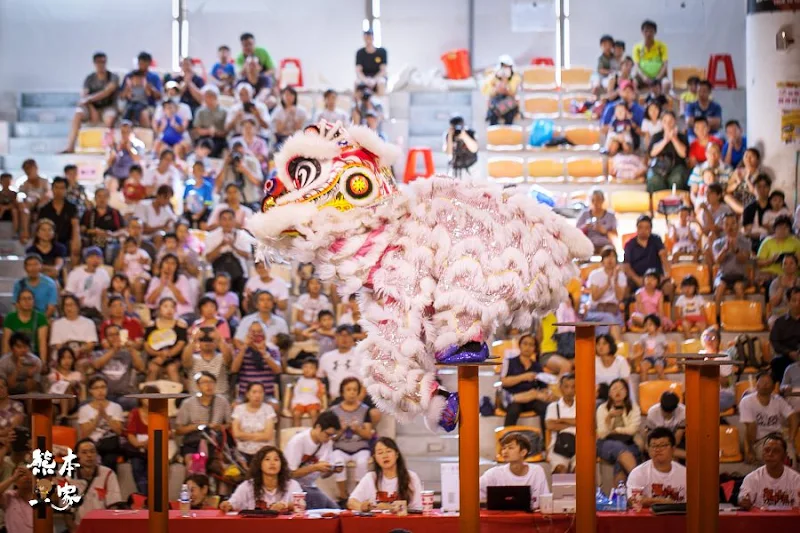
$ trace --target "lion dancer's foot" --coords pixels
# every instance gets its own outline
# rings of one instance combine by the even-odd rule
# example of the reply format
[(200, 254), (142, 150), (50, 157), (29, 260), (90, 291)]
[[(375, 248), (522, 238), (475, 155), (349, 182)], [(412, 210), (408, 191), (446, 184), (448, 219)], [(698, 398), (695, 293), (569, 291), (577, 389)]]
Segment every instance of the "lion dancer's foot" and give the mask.
[(437, 352), (435, 356), (438, 364), (471, 364), (480, 363), (489, 358), (489, 349), (486, 343), (471, 341), (461, 346), (453, 345), (441, 351)]

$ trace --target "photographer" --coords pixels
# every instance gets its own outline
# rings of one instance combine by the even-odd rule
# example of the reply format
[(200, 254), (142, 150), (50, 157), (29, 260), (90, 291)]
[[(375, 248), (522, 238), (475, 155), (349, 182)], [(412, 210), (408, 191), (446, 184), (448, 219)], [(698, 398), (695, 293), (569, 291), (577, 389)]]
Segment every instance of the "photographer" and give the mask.
[(218, 194), (228, 184), (235, 184), (241, 190), (244, 204), (249, 205), (259, 202), (263, 183), (263, 179), (260, 164), (257, 158), (245, 152), (245, 148), (242, 142), (236, 141), (233, 145), (231, 151), (224, 160), (223, 165), (215, 179), (215, 190)]
[(445, 139), (444, 150), (449, 157), (449, 167), (452, 169), (454, 177), (459, 177), (461, 170), (469, 170), (477, 161), (478, 144), (475, 138), (475, 134), (474, 130), (466, 128), (463, 117), (459, 116), (453, 116), (450, 121), (450, 126), (446, 134)]
[(260, 135), (264, 136), (269, 134), (270, 124), (270, 116), (266, 106), (263, 102), (254, 100), (254, 89), (249, 83), (240, 83), (236, 86), (235, 91), (238, 101), (228, 110), (225, 122), (225, 134), (233, 132), (237, 134), (242, 134), (242, 124), (246, 118), (251, 117), (257, 122), (258, 130)]

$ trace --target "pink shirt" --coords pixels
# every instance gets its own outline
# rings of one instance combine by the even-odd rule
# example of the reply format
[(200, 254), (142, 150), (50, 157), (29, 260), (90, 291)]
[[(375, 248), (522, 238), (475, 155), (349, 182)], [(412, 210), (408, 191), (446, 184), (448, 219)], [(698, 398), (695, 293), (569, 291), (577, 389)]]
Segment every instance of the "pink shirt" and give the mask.
[(641, 296), (641, 301), (644, 315), (654, 314), (658, 315), (659, 313), (658, 303), (662, 296), (662, 292), (660, 290), (656, 289), (652, 295), (647, 292), (644, 288), (640, 288), (636, 294)]
[[(33, 510), (28, 502), (18, 496), (16, 490), (9, 490), (0, 496), (0, 507), (4, 508), (5, 516), (5, 526), (7, 531), (15, 533), (33, 533)], [(38, 505), (45, 505), (42, 502)]]

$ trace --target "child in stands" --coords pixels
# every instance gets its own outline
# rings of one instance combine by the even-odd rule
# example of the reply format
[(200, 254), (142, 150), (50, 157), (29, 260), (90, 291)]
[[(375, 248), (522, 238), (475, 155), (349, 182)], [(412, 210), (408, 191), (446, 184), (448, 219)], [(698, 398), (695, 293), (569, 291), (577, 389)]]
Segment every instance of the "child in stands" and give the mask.
[(707, 168), (701, 172), (701, 182), (696, 184), (692, 178), (696, 175), (693, 173), (689, 180), (690, 192), (690, 200), (693, 206), (697, 208), (707, 200), (707, 194), (708, 188), (711, 184), (718, 183), (716, 172), (713, 169)]
[(163, 117), (155, 123), (154, 131), (158, 137), (154, 147), (154, 152), (159, 155), (162, 150), (167, 147), (174, 149), (178, 158), (181, 159), (185, 158), (185, 146), (182, 145), (183, 135), (186, 129), (186, 125), (181, 117), (177, 113), (178, 107), (176, 102), (171, 99), (166, 99), (163, 104)]
[(635, 302), (634, 311), (630, 317), (629, 325), (636, 327), (643, 327), (646, 317), (650, 315), (655, 315), (659, 317), (659, 326), (663, 326), (664, 331), (670, 331), (672, 325), (665, 312), (664, 295), (662, 291), (658, 288), (660, 284), (660, 276), (655, 269), (648, 269), (643, 276), (644, 280), (644, 286), (638, 289), (635, 294)]
[(300, 295), (296, 302), (295, 307), (297, 313), (296, 320), (296, 326), (298, 330), (302, 331), (303, 329), (317, 325), (318, 314), (323, 310), (334, 311), (327, 296), (322, 293), (322, 285), (320, 280), (316, 277), (312, 277), (307, 284), (308, 293)]
[(125, 242), (125, 246), (123, 260), (123, 271), (133, 288), (133, 291), (137, 301), (142, 301), (146, 287), (152, 277), (151, 272), (152, 264), (150, 256), (139, 245), (134, 237), (128, 237)]
[(642, 146), (650, 146), (650, 140), (654, 134), (663, 130), (663, 126), (660, 119), (662, 109), (656, 102), (651, 102), (646, 105), (645, 116), (641, 128), (643, 136), (642, 142)]
[(644, 323), (645, 332), (634, 345), (634, 358), (641, 358), (640, 367), (640, 383), (648, 380), (648, 376), (650, 368), (655, 368), (659, 380), (665, 379), (665, 355), (667, 347), (667, 340), (661, 330), (661, 320), (655, 313), (645, 316)]
[(670, 223), (669, 228), (669, 236), (672, 242), (672, 247), (670, 251), (674, 261), (683, 256), (691, 256), (693, 261), (697, 261), (700, 254), (700, 237), (692, 211), (691, 207), (683, 204), (679, 209), (679, 217), (676, 224)]
[(336, 349), (336, 344), (335, 339), (336, 335), (334, 315), (330, 310), (321, 310), (318, 314), (318, 318), (316, 323), (302, 332), (303, 338), (315, 340), (319, 346), (318, 353), (323, 354)]
[(122, 188), (123, 194), (125, 201), (124, 215), (129, 216), (133, 214), (139, 206), (140, 202), (147, 197), (147, 192), (145, 186), (141, 183), (143, 175), (143, 170), (140, 165), (136, 164), (130, 167), (128, 176), (124, 181)]
[(700, 81), (700, 78), (696, 76), (690, 76), (687, 81), (687, 90), (681, 94), (680, 101), (680, 115), (684, 117), (686, 106), (690, 103), (696, 102), (698, 97), (697, 95)]
[(303, 374), (297, 381), (291, 391), (289, 403), (292, 411), (293, 424), (296, 428), (301, 426), (301, 419), (304, 414), (308, 414), (311, 420), (311, 424), (314, 425), (322, 407), (322, 400), (327, 393), (324, 383), (317, 377), (318, 365), (318, 359), (314, 357), (309, 357), (303, 360), (301, 369)]
[(774, 224), (776, 219), (781, 216), (785, 216), (792, 218), (793, 214), (785, 203), (785, 194), (780, 190), (773, 190), (769, 196), (769, 206), (767, 210), (763, 215), (761, 225), (766, 228), (771, 236), (774, 232)]
[(232, 95), (232, 89), (235, 78), (235, 70), (231, 55), (230, 47), (223, 45), (218, 48), (218, 62), (213, 65), (210, 73), (214, 81), (219, 89), (221, 94), (228, 95)]
[(691, 333), (692, 327), (701, 333), (707, 326), (703, 309), (705, 304), (704, 299), (698, 294), (699, 288), (698, 280), (693, 275), (688, 275), (681, 281), (681, 295), (676, 299), (675, 304), (676, 322), (680, 327), (683, 332), (685, 338), (688, 339), (692, 337)]
[(218, 308), (218, 314), (230, 324), (231, 330), (235, 330), (239, 321), (239, 298), (235, 292), (231, 291), (231, 276), (226, 272), (222, 271), (218, 271), (215, 276), (213, 283), (213, 291), (205, 294), (216, 301)]
[(192, 166), (192, 175), (190, 179), (186, 181), (183, 198), (184, 208), (184, 215), (189, 217), (191, 228), (200, 229), (202, 224), (208, 220), (213, 204), (213, 198), (214, 178), (206, 174), (205, 163), (201, 160), (196, 160)]
[(5, 172), (0, 175), (0, 221), (11, 221), (13, 226), (13, 230), (15, 234), (19, 232), (19, 205), (17, 201), (17, 193), (10, 189), (12, 178), (12, 174)]
[(616, 105), (614, 109), (614, 117), (610, 125), (609, 132), (606, 141), (606, 149), (610, 155), (614, 155), (620, 150), (614, 143), (618, 143), (624, 153), (630, 153), (633, 145), (633, 141), (631, 132), (633, 123), (630, 113), (625, 105)]

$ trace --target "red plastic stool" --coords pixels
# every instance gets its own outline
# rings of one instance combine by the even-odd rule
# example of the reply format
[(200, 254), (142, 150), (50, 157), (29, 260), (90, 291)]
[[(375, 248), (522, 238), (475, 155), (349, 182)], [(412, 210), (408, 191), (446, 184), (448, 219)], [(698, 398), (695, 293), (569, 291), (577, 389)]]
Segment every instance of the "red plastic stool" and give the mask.
[[(285, 87), (289, 86), (296, 87), (303, 87), (303, 78), (301, 62), (299, 58), (285, 58), (281, 60), (279, 67), (279, 74), (281, 81), (281, 87)], [(284, 82), (284, 69), (290, 65), (295, 67), (297, 71), (297, 75), (292, 77), (288, 82)]]
[(552, 58), (546, 57), (536, 57), (531, 60), (531, 65), (539, 65), (554, 66), (554, 62)]
[[(708, 80), (714, 88), (715, 87), (723, 86), (729, 89), (736, 89), (737, 86), (731, 55), (727, 54), (712, 54), (709, 60), (707, 74)], [(717, 73), (718, 67), (720, 62), (724, 65), (725, 75), (724, 79), (718, 78)]]
[[(418, 178), (428, 178), (434, 174), (434, 167), (432, 151), (430, 147), (414, 147), (409, 149), (407, 157), (404, 179), (404, 183), (409, 183)], [(424, 173), (417, 173), (417, 155), (421, 155), (423, 158), (425, 169)]]
[(441, 56), (441, 60), (445, 68), (445, 78), (450, 79), (457, 80), (470, 78), (471, 74), (470, 57), (468, 51), (464, 49), (459, 49), (446, 52)]

